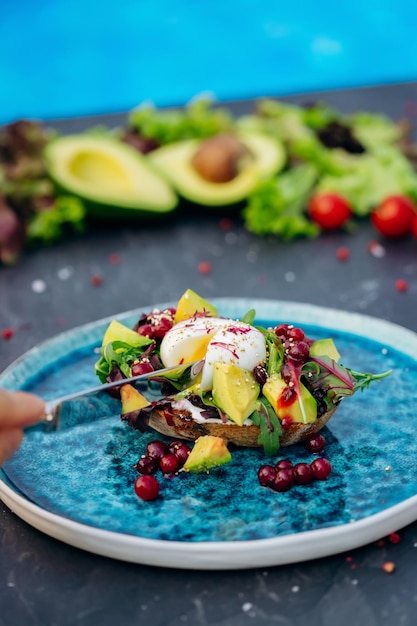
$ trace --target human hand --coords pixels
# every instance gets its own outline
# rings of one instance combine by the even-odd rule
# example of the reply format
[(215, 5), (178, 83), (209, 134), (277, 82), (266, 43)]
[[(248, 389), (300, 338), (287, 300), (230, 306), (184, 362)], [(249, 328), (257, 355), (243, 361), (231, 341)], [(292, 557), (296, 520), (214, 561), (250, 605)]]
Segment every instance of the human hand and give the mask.
[(44, 401), (35, 395), (25, 392), (18, 391), (14, 392), (0, 389), (0, 465), (20, 446), (23, 436), (23, 428), (39, 421), (44, 412), (45, 406)]

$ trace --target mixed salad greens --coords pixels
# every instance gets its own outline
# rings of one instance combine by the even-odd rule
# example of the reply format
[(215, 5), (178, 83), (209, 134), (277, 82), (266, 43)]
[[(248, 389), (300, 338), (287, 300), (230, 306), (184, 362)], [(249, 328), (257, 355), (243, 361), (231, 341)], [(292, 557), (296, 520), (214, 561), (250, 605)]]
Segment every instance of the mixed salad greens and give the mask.
[[(367, 218), (387, 197), (398, 196), (417, 203), (416, 153), (408, 124), (394, 122), (384, 116), (367, 112), (345, 115), (321, 102), (299, 106), (271, 99), (257, 101), (251, 114), (236, 118), (228, 108), (215, 106), (209, 99), (201, 97), (180, 110), (159, 110), (150, 105), (143, 105), (130, 112), (123, 127), (116, 129), (101, 128), (100, 133), (120, 142), (128, 144), (147, 158), (158, 148), (192, 139), (199, 141), (226, 133), (257, 132), (272, 138), (285, 149), (286, 163), (281, 171), (262, 178), (245, 200), (241, 215), (248, 230), (258, 235), (272, 234), (284, 240), (318, 236), (325, 224), (311, 215), (308, 208), (312, 198), (331, 197), (342, 198), (349, 208), (349, 218)], [(0, 262), (13, 263), (24, 246), (56, 241), (70, 233), (80, 233), (85, 229), (88, 210), (84, 198), (58, 188), (49, 175), (44, 158), (45, 147), (59, 134), (40, 122), (20, 120), (0, 128)], [(344, 219), (339, 226), (347, 225), (348, 220)]]

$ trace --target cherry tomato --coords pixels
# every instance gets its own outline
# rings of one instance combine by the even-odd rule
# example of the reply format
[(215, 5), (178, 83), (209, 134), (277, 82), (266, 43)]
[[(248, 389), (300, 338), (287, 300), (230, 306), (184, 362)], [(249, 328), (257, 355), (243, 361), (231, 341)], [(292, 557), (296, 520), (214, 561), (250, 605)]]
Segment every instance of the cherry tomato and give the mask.
[(416, 208), (412, 200), (406, 196), (394, 195), (386, 198), (371, 214), (371, 220), (376, 230), (385, 237), (402, 237), (411, 231), (413, 221), (416, 215)]
[(341, 196), (331, 193), (316, 193), (310, 200), (308, 208), (308, 212), (311, 219), (319, 225), (323, 230), (335, 230), (341, 227), (350, 219), (352, 212), (348, 202)]

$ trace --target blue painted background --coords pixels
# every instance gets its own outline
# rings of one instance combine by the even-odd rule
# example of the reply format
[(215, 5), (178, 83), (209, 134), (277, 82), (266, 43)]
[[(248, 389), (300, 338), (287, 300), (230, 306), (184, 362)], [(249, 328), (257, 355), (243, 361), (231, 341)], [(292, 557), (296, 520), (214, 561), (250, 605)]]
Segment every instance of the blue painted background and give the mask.
[(328, 0), (320, 1), (281, 2), (276, 0), (76, 0), (69, 2), (63, 0), (0, 0), (0, 123), (24, 116), (50, 118), (124, 111), (147, 99), (158, 105), (182, 104), (198, 93), (209, 90), (220, 100), (407, 81), (417, 79), (417, 3), (413, 0), (352, 0), (346, 4)]

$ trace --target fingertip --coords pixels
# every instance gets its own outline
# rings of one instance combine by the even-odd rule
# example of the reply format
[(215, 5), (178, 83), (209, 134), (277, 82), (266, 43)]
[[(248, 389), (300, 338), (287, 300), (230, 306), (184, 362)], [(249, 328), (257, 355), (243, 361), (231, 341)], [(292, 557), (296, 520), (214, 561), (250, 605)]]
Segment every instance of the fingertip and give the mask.
[(19, 429), (12, 429), (5, 431), (0, 432), (0, 467), (4, 461), (12, 455), (20, 446), (22, 442), (23, 436), (23, 432)]

